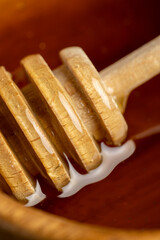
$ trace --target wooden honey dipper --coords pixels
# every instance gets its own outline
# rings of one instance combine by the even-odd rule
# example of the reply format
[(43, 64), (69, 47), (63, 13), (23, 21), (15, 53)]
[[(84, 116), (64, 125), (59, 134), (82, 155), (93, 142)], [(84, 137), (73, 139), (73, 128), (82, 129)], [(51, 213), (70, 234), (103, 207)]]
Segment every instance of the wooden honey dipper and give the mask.
[(121, 144), (125, 139), (127, 132), (127, 125), (121, 112), (124, 112), (125, 107), (128, 95), (132, 90), (156, 75), (160, 73), (160, 37), (156, 38), (111, 66), (98, 73), (90, 61), (81, 48), (73, 47), (62, 50), (60, 54), (63, 64), (52, 72), (44, 60), (40, 55), (33, 55), (25, 58), (20, 62), (23, 68), (22, 77), (28, 77), (32, 82), (20, 90), (4, 67), (0, 67), (0, 91), (1, 101), (0, 116), (1, 120), (0, 145), (0, 174), (7, 184), (16, 198), (23, 201), (29, 196), (35, 192), (35, 181), (34, 177), (37, 173), (35, 166), (36, 165), (43, 176), (49, 179), (59, 191), (70, 181), (69, 173), (65, 163), (63, 151), (70, 157), (76, 161), (85, 169), (89, 171), (97, 167), (101, 162), (101, 155), (96, 141), (104, 140), (115, 145)]

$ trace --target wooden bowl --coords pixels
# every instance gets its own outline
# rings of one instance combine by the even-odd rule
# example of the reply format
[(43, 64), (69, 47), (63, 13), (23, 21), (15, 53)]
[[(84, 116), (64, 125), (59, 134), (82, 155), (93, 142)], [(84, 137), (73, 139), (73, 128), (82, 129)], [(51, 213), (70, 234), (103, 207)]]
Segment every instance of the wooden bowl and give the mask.
[[(58, 53), (62, 48), (75, 45), (81, 46), (92, 60), (98, 70), (100, 70), (155, 37), (159, 34), (159, 0), (149, 1), (144, 0), (138, 1), (116, 0), (118, 1), (104, 0), (84, 0), (79, 1), (47, 0), (43, 1), (33, 0), (0, 0), (0, 63), (6, 67), (9, 71), (13, 71), (18, 65), (20, 60), (25, 56), (34, 53), (40, 53), (46, 60), (53, 69), (60, 64)], [(85, 224), (64, 218), (33, 208), (26, 208), (16, 201), (12, 199), (4, 193), (0, 193), (1, 204), (0, 205), (0, 233), (3, 239), (96, 239), (121, 240), (142, 239), (160, 239), (160, 230), (128, 230), (127, 227), (122, 229), (114, 228), (108, 228)], [(23, 82), (18, 82), (18, 86), (23, 86)]]

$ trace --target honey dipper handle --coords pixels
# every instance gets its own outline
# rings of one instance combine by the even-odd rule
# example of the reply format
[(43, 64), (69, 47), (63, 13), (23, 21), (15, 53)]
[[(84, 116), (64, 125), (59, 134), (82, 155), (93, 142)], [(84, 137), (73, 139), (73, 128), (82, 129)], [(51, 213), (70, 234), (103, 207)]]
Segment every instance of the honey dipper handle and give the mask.
[(127, 100), (128, 97), (131, 91), (142, 84), (155, 76), (160, 73), (160, 35), (158, 37), (134, 51), (117, 62), (106, 68), (100, 72), (101, 77), (105, 88), (108, 93), (114, 96), (120, 108), (121, 112), (124, 112)]

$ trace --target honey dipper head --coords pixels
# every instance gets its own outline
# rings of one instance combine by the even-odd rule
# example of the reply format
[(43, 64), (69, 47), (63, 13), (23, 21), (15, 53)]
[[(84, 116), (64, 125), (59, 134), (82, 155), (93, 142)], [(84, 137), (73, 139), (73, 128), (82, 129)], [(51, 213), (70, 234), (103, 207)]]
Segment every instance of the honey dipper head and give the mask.
[[(0, 76), (0, 92), (1, 100), (5, 106), (6, 110), (11, 118), (20, 132), (28, 146), (29, 154), (28, 158), (33, 160), (40, 173), (51, 182), (60, 191), (70, 180), (70, 176), (64, 158), (64, 153), (71, 158), (80, 164), (86, 171), (90, 171), (100, 165), (101, 161), (101, 155), (96, 140), (100, 141), (104, 139), (108, 143), (118, 145), (126, 138), (127, 127), (126, 123), (112, 96), (108, 95), (104, 88), (99, 74), (81, 48), (74, 47), (62, 50), (60, 55), (64, 63), (63, 65), (52, 71), (43, 58), (39, 55), (32, 55), (24, 58), (21, 62), (24, 72), (20, 74), (31, 82), (29, 85), (20, 90), (5, 69), (1, 67)], [(28, 173), (18, 164), (19, 160), (18, 152), (13, 154), (11, 147), (3, 135), (8, 157), (11, 151), (14, 164), (14, 166), (18, 166), (22, 174), (19, 176), (25, 178), (27, 182), (25, 190), (26, 194), (31, 193), (33, 194), (35, 190), (35, 179), (32, 180)], [(29, 196), (23, 194), (23, 187), (18, 187), (15, 193), (13, 190), (14, 195), (22, 200)], [(22, 157), (21, 159), (22, 167), (25, 163)], [(6, 169), (3, 177), (8, 177)], [(11, 187), (14, 184), (9, 183)]]
[(78, 47), (71, 47), (63, 50), (60, 53), (61, 58), (66, 66), (66, 67), (74, 77), (74, 83), (81, 94), (84, 100), (89, 107), (92, 111), (97, 121), (101, 126), (103, 130), (104, 134), (103, 138), (106, 139), (106, 142), (111, 143), (115, 145), (120, 145), (125, 138), (127, 133), (127, 125), (124, 118), (119, 109), (113, 97), (106, 92), (102, 82), (102, 80), (98, 72), (82, 49)]

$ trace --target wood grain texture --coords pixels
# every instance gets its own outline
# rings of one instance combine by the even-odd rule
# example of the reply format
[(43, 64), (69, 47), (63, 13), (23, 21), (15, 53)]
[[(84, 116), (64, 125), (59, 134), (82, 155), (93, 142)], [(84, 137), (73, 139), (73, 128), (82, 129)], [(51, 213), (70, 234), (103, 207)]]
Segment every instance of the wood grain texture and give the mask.
[(34, 181), (29, 174), (23, 167), (19, 162), (16, 156), (8, 144), (1, 132), (0, 133), (0, 173), (3, 178), (10, 188), (13, 194), (17, 199), (25, 202), (27, 197), (34, 193), (35, 191), (35, 183)]
[[(75, 45), (80, 46), (85, 50), (92, 60), (95, 66), (100, 70), (119, 59), (159, 34), (159, 0), (151, 1), (144, 0), (140, 1), (130, 0), (132, 1), (122, 0), (112, 1), (101, 0), (97, 1), (89, 0), (76, 2), (72, 1), (46, 0), (47, 1), (29, 0), (25, 1), (0, 0), (0, 38), (1, 42), (0, 61), (7, 69), (12, 70), (16, 68), (21, 58), (29, 54), (40, 52), (48, 62), (52, 69), (60, 64), (58, 57), (59, 50), (69, 46)], [(53, 239), (84, 239), (84, 235), (89, 239), (108, 239), (129, 240), (133, 239), (156, 240), (160, 240), (160, 234), (159, 230), (130, 231), (126, 229), (122, 231), (117, 229), (100, 229), (94, 226), (84, 227), (84, 225), (79, 223), (72, 225), (65, 219), (59, 222), (59, 217), (55, 216), (51, 217), (40, 211), (34, 211), (34, 209), (26, 209), (17, 203), (1, 193), (0, 218), (1, 222), (7, 222), (6, 226), (10, 232), (14, 233), (13, 229), (17, 229), (17, 235), (22, 234), (29, 235), (28, 239), (36, 238)], [(134, 112), (126, 119), (130, 119), (131, 125), (130, 132), (134, 127), (139, 129), (139, 125), (138, 120), (134, 121), (135, 117), (141, 120), (142, 112), (139, 106), (137, 111), (133, 106)], [(142, 222), (144, 219), (143, 217), (146, 210), (141, 210)], [(18, 86), (24, 86), (24, 82), (18, 81)], [(152, 194), (147, 195), (152, 203)], [(153, 204), (150, 204), (150, 212), (154, 208)], [(113, 209), (113, 216), (116, 217), (116, 210)], [(150, 163), (153, 167), (154, 162), (152, 157)], [(61, 235), (58, 237), (57, 225)], [(39, 47), (41, 42), (43, 42), (43, 48)], [(117, 197), (121, 190), (117, 189)], [(142, 104), (146, 105), (145, 98)], [(138, 185), (138, 179), (134, 180)], [(57, 219), (58, 223), (53, 226)], [(140, 127), (144, 126), (142, 121)], [(146, 192), (149, 190), (146, 185)], [(147, 121), (150, 122), (149, 115)], [(142, 179), (144, 171), (141, 173)], [(128, 193), (128, 197), (133, 196)], [(134, 107), (134, 99), (132, 102)], [(46, 224), (48, 228), (45, 230)], [(12, 57), (9, 57), (11, 53)]]
[(71, 89), (72, 91), (72, 88), (67, 88), (70, 90)]
[(32, 176), (36, 176), (38, 173), (39, 172), (37, 168), (34, 163), (34, 159), (36, 159), (36, 155), (34, 154), (32, 149), (30, 145), (15, 121), (14, 118), (8, 109), (5, 105), (2, 99), (0, 101), (0, 127), (1, 131), (9, 145), (12, 150), (14, 149), (14, 152), (18, 158), (20, 162)]
[(80, 89), (84, 94), (84, 95), (93, 109), (97, 116), (97, 121), (100, 120), (105, 132), (107, 136), (106, 141), (117, 145), (122, 143), (126, 137), (127, 133), (127, 125), (112, 96), (107, 94), (104, 89), (101, 83), (101, 79), (97, 71), (89, 59), (81, 48), (76, 47), (67, 48), (60, 51), (60, 55), (62, 59), (72, 73), (76, 79), (76, 83)]
[(93, 169), (99, 165), (101, 161), (101, 157), (97, 147), (96, 146), (93, 139), (88, 132), (85, 126), (78, 115), (67, 93), (59, 82), (53, 74), (49, 67), (48, 67), (46, 63), (40, 55), (32, 55), (34, 56), (29, 56), (22, 60), (21, 62), (30, 79), (35, 85), (38, 90), (43, 97), (46, 103), (51, 111), (53, 126), (54, 124), (57, 128), (63, 142), (65, 138), (65, 144), (69, 143), (69, 149), (74, 159), (81, 163), (84, 168), (88, 171)]
[[(4, 102), (7, 106), (10, 111), (27, 139), (31, 145), (38, 158), (40, 162), (37, 166), (39, 167), (40, 163), (43, 167), (46, 171), (47, 174), (54, 184), (59, 191), (65, 185), (69, 182), (69, 175), (66, 168), (55, 149), (43, 129), (40, 125), (35, 116), (21, 92), (2, 66), (0, 69), (0, 95)], [(42, 173), (43, 175), (43, 171), (39, 168)]]
[(1, 202), (0, 209), (0, 216), (1, 220), (7, 221), (8, 225), (15, 224), (16, 226), (15, 231), (23, 232), (23, 236), (35, 239), (60, 240), (64, 239), (73, 240), (82, 240), (80, 239), (90, 240), (94, 239), (105, 240), (105, 239), (110, 240), (116, 239), (121, 240), (153, 240), (159, 240), (160, 235), (160, 231), (140, 231), (132, 230), (128, 231), (115, 229), (111, 229), (101, 228), (96, 226), (92, 227), (90, 225), (82, 224), (69, 220), (53, 215), (48, 214), (36, 209), (29, 208), (27, 209), (4, 194), (0, 193)]
[(131, 53), (110, 66), (102, 70), (100, 74), (103, 80), (103, 84), (107, 92), (111, 94), (115, 99), (119, 106), (122, 112), (124, 112), (129, 94), (136, 88), (160, 73), (160, 35), (154, 39)]

